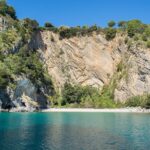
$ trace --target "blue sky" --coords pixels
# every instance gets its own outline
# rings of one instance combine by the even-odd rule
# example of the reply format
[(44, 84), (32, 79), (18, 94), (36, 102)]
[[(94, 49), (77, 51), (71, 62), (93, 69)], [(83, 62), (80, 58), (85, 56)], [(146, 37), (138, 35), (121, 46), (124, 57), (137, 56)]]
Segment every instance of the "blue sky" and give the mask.
[(91, 25), (96, 24), (102, 26), (106, 26), (106, 25), (109, 20), (116, 20), (114, 21), (124, 20), (139, 19), (146, 23), (150, 24), (150, 0), (7, 0), (9, 4), (13, 6), (16, 10), (18, 18), (22, 19), (23, 18), (29, 17), (30, 18), (35, 19), (42, 25), (47, 21), (51, 22), (55, 25), (57, 26), (64, 25), (72, 26), (83, 25)]

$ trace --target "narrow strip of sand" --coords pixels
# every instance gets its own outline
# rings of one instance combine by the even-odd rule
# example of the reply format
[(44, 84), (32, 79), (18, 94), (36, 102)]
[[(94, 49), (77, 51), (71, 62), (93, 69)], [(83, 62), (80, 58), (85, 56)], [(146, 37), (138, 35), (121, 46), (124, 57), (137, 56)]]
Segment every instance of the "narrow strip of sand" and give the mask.
[(145, 109), (138, 107), (134, 108), (125, 108), (109, 109), (101, 109), (85, 108), (51, 108), (43, 110), (41, 111), (44, 112), (112, 112), (127, 113), (150, 113), (150, 109)]

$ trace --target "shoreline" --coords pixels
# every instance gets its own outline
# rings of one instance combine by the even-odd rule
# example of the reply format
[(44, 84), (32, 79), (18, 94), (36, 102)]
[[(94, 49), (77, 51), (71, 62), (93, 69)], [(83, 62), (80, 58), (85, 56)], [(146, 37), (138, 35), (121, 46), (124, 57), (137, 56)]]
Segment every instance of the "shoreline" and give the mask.
[(41, 113), (60, 112), (80, 112), (87, 113), (85, 112), (89, 113), (87, 112), (92, 113), (97, 113), (95, 112), (100, 113), (150, 113), (150, 109), (147, 109), (139, 107), (128, 107), (124, 108), (96, 108), (98, 109), (94, 108), (51, 108), (38, 110), (36, 111), (24, 109), (11, 109), (13, 110), (0, 109), (0, 112), (11, 112), (9, 113), (13, 112), (11, 113), (16, 112), (23, 112), (21, 113), (28, 112), (35, 112), (39, 113), (43, 112)]
[(150, 109), (146, 109), (139, 107), (129, 107), (127, 108), (113, 108), (115, 109), (111, 108), (98, 109), (90, 108), (51, 108), (40, 111), (43, 112), (92, 112), (90, 113), (95, 112), (99, 112), (106, 113), (104, 112), (108, 113), (106, 112), (111, 113), (116, 113), (114, 112), (119, 113), (150, 113)]

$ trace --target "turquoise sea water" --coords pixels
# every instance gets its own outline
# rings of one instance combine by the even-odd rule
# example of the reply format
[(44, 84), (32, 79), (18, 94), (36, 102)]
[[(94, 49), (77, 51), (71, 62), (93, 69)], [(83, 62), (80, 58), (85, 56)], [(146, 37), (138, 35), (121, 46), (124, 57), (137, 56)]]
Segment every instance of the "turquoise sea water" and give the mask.
[(0, 113), (0, 150), (150, 150), (150, 114), (141, 114), (119, 113)]

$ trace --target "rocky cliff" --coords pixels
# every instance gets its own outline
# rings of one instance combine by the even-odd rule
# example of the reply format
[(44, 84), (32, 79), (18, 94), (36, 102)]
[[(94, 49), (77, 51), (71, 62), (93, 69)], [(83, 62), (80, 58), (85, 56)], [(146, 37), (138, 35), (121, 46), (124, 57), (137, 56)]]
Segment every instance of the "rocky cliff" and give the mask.
[(116, 69), (117, 64), (121, 61), (123, 55), (127, 50), (126, 46), (124, 43), (124, 37), (119, 36), (113, 40), (114, 41), (109, 42), (105, 39), (104, 35), (100, 35), (94, 34), (92, 36), (78, 37), (72, 37), (74, 38), (60, 40), (59, 35), (48, 31), (40, 32), (37, 37), (36, 41), (39, 53), (41, 54), (41, 57), (48, 69), (49, 74), (53, 77), (53, 82), (54, 80), (55, 87), (62, 87), (65, 82), (71, 82), (75, 84), (79, 84), (84, 86), (86, 85), (90, 85), (98, 88), (102, 88), (104, 84), (109, 84), (109, 81), (112, 77)]
[(12, 111), (17, 112), (15, 111), (29, 112), (36, 111), (42, 108), (46, 108), (49, 107), (48, 101), (46, 97), (43, 92), (38, 91), (38, 90), (34, 84), (28, 79), (24, 77), (25, 78), (20, 77), (22, 78), (18, 78), (17, 82), (16, 87), (15, 89), (10, 88), (9, 86), (5, 89), (0, 89), (0, 109), (10, 111)]
[[(56, 91), (61, 91), (65, 83), (68, 82), (74, 85), (89, 86), (96, 87), (101, 91), (103, 87), (110, 84), (113, 79), (116, 82), (113, 95), (116, 102), (124, 102), (132, 97), (149, 93), (150, 89), (150, 53), (149, 49), (143, 47), (134, 42), (130, 45), (125, 41), (126, 37), (126, 34), (118, 34), (112, 41), (107, 41), (104, 34), (97, 34), (93, 32), (93, 34), (89, 36), (77, 36), (70, 38), (60, 39), (59, 34), (54, 33), (50, 31), (40, 31), (35, 33), (33, 37), (29, 43), (29, 47), (36, 50), (40, 55), (40, 61), (44, 64), (44, 68), (47, 68), (49, 74), (52, 78), (53, 83)], [(47, 98), (48, 92), (43, 88), (41, 86), (39, 91), (33, 83), (27, 78), (23, 78), (19, 80), (17, 78), (17, 85), (14, 91), (9, 88), (1, 90), (0, 99), (0, 107), (4, 108), (10, 108), (15, 111), (32, 111), (36, 110), (40, 108), (45, 108), (50, 106), (49, 101)]]
[(35, 42), (39, 52), (41, 54), (41, 58), (47, 68), (49, 73), (52, 77), (54, 82), (55, 87), (60, 88), (64, 85), (65, 82), (70, 82), (74, 84), (79, 84), (83, 86), (88, 85), (102, 89), (104, 85), (108, 85), (111, 79), (112, 79), (118, 68), (118, 65), (122, 65), (122, 69), (126, 70), (119, 73), (123, 75), (121, 78), (117, 79), (117, 83), (114, 94), (115, 100), (123, 102), (131, 97), (139, 95), (143, 95), (145, 93), (149, 93), (150, 85), (150, 53), (149, 49), (140, 47), (137, 43), (133, 43), (131, 47), (125, 42), (126, 36), (118, 34), (112, 41), (106, 41), (104, 34), (94, 34), (91, 36), (79, 37), (75, 37), (67, 39), (60, 40), (58, 34), (53, 33), (49, 31), (45, 31), (39, 33), (36, 37)]

